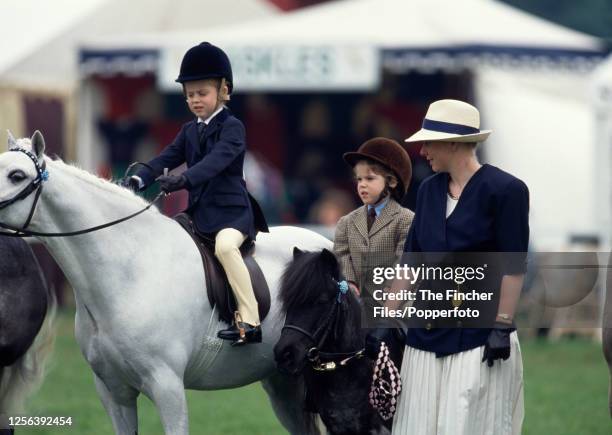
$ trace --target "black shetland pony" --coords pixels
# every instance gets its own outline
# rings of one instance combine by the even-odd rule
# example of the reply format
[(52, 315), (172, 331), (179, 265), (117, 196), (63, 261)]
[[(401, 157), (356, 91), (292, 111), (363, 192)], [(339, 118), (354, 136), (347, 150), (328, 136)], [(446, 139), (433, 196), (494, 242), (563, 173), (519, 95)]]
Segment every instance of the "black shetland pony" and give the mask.
[(342, 281), (338, 262), (333, 253), (325, 249), (320, 252), (304, 252), (294, 247), (294, 259), (287, 267), (283, 276), (279, 295), (286, 318), (281, 337), (274, 349), (275, 359), (281, 371), (295, 376), (304, 375), (309, 411), (318, 413), (330, 434), (339, 435), (389, 434), (391, 421), (386, 424), (370, 404), (368, 396), (372, 380), (374, 363), (359, 352), (364, 346), (366, 330), (361, 328), (361, 315), (360, 302)]
[(42, 378), (45, 358), (50, 354), (53, 338), (52, 325), (55, 309), (55, 303), (48, 290), (39, 265), (31, 249), (23, 239), (0, 236), (0, 434), (14, 433), (8, 427), (7, 416), (22, 412), (22, 405), (27, 393), (31, 391)]

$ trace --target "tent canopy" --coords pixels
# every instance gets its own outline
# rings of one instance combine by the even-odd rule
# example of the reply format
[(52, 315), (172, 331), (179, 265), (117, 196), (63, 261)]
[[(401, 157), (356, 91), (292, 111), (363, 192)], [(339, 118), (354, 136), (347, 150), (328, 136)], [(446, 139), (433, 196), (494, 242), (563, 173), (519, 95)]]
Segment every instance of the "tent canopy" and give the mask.
[[(95, 5), (87, 9), (70, 6), (72, 20), (60, 20), (64, 13), (60, 6), (68, 3), (73, 4), (75, 0), (58, 0), (45, 16), (46, 21), (51, 22), (61, 21), (65, 24), (39, 39), (49, 42), (40, 43), (26, 54), (23, 53), (0, 73), (0, 80), (10, 83), (49, 87), (69, 87), (75, 84), (78, 77), (78, 47), (82, 40), (90, 38), (119, 38), (128, 44), (134, 32), (156, 32), (162, 40), (165, 33), (182, 29), (207, 29), (252, 19), (259, 19), (280, 13), (278, 9), (265, 0), (232, 0), (232, 13), (227, 13), (227, 2), (223, 0), (157, 0), (153, 2), (146, 0), (135, 0), (128, 2), (121, 0), (96, 0), (96, 2), (79, 2)], [(81, 12), (74, 15), (74, 10)]]
[[(445, 47), (458, 45), (485, 44), (489, 45), (586, 51), (601, 50), (598, 39), (544, 20), (504, 4), (489, 0), (463, 0), (459, 2), (449, 2), (445, 0), (340, 0), (306, 8), (287, 14), (210, 32), (200, 28), (198, 35), (214, 37), (220, 41), (254, 45), (261, 43), (290, 45), (303, 44), (365, 44), (387, 49), (410, 47)], [(158, 35), (144, 35), (128, 41), (121, 37), (98, 40), (98, 44), (119, 48), (127, 44), (133, 47), (159, 43)], [(165, 36), (166, 45), (182, 44), (185, 37), (192, 38), (194, 31)]]
[(93, 10), (100, 4), (109, 0), (93, 0), (86, 2), (79, 0), (58, 0), (51, 2), (41, 2), (37, 0), (3, 0), (0, 4), (0, 15), (3, 21), (0, 30), (0, 37), (3, 42), (2, 47), (2, 56), (0, 60), (0, 72), (11, 66), (41, 46), (48, 40), (57, 36)]
[(609, 250), (612, 243), (612, 55), (593, 72), (593, 81), (591, 89), (591, 94), (595, 116), (595, 152), (596, 156), (595, 171), (596, 182), (594, 186), (595, 194), (598, 199), (594, 214), (601, 232), (604, 248)]
[(544, 65), (554, 62), (555, 66), (590, 66), (602, 56), (602, 45), (598, 39), (546, 21), (492, 0), (464, 0), (457, 2), (442, 0), (339, 0), (290, 13), (228, 27), (167, 34), (147, 34), (91, 39), (82, 46), (85, 56), (103, 53), (108, 58), (122, 55), (122, 50), (159, 50), (161, 62), (159, 68), (161, 86), (172, 87), (180, 60), (186, 49), (197, 41), (208, 40), (225, 47), (234, 63), (237, 90), (344, 89), (375, 89), (379, 84), (380, 66), (398, 72), (419, 68), (452, 68), (458, 60), (463, 64), (486, 58), (495, 62), (529, 62)]

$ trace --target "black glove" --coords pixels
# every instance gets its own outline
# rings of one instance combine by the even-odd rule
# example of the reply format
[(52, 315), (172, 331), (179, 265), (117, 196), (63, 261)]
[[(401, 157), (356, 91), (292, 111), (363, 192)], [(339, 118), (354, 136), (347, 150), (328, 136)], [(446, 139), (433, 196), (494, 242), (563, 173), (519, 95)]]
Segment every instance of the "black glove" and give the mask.
[(158, 182), (159, 180), (161, 190), (167, 193), (170, 193), (184, 188), (188, 188), (188, 182), (187, 178), (183, 175), (178, 176), (172, 175), (163, 175), (157, 178)]
[(501, 359), (505, 360), (509, 358), (511, 350), (510, 343), (511, 325), (507, 325), (502, 323), (496, 322), (487, 339), (485, 346), (482, 362), (486, 362), (489, 367), (493, 366), (495, 360)]
[(377, 328), (372, 330), (366, 335), (365, 342), (365, 355), (369, 358), (373, 360), (377, 359), (379, 354), (381, 345), (383, 341), (387, 343), (387, 337), (390, 332), (391, 334), (391, 329), (387, 328)]
[(120, 185), (125, 188), (127, 188), (135, 192), (139, 192), (140, 190), (140, 183), (139, 179), (134, 176), (130, 176), (132, 177), (126, 177), (124, 178), (120, 181)]
[(392, 353), (396, 350), (401, 353), (403, 349), (405, 341), (404, 326), (400, 321), (388, 321), (392, 319), (387, 319), (386, 323), (387, 327), (378, 327), (370, 330), (370, 331), (365, 338), (365, 349), (364, 354), (373, 360), (376, 360), (380, 351), (380, 347), (383, 341)]

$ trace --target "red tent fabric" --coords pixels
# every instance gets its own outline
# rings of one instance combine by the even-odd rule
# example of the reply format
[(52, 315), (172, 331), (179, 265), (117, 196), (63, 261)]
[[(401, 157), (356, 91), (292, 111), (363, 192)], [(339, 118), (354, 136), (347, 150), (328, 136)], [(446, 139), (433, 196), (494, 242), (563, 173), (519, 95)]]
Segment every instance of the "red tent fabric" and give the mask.
[(288, 11), (308, 6), (324, 2), (329, 0), (267, 0), (276, 6), (280, 9), (284, 11)]

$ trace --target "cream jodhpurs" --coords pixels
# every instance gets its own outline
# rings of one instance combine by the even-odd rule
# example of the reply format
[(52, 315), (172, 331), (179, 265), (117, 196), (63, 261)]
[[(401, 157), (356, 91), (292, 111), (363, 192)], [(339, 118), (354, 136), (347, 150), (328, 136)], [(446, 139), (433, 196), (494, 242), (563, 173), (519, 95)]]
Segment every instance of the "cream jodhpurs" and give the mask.
[(255, 298), (250, 276), (239, 249), (246, 238), (246, 236), (236, 229), (231, 228), (227, 228), (219, 231), (216, 236), (215, 241), (215, 255), (223, 266), (236, 299), (238, 311), (243, 322), (255, 326), (260, 324), (257, 302)]

